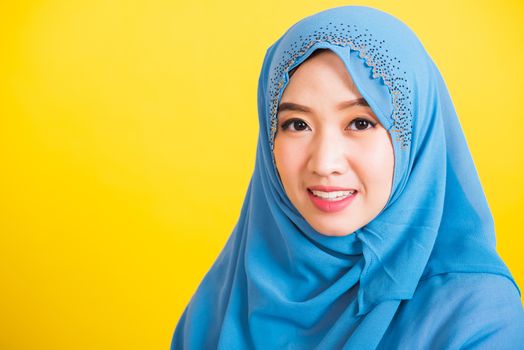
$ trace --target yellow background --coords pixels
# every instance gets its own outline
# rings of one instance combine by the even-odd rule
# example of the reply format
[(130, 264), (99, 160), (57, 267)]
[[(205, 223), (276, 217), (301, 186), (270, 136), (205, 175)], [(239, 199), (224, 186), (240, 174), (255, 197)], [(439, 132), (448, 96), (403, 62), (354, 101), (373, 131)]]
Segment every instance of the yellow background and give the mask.
[(354, 1), (222, 1), (192, 2), (148, 0), (18, 1), (0, 3), (0, 349), (168, 349), (175, 325), (193, 292), (221, 249), (237, 220), (253, 167), (258, 128), (256, 102), (257, 81), (265, 51), (290, 26), (302, 18), (327, 8), (350, 4), (372, 5), (400, 18), (416, 32), (444, 75), (460, 118), (496, 222), (498, 251), (524, 290), (524, 263), (519, 255), (524, 248), (522, 224), (524, 201), (524, 112), (524, 69), (524, 5), (519, 1)]

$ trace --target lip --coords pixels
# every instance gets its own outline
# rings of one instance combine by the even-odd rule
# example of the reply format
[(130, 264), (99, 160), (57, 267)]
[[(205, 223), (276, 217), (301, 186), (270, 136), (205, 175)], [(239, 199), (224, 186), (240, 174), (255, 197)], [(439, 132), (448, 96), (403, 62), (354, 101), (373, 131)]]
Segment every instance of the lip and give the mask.
[[(347, 207), (351, 203), (358, 193), (356, 190), (352, 195), (348, 196), (343, 199), (336, 201), (328, 201), (316, 196), (309, 190), (307, 190), (308, 195), (311, 200), (316, 207), (320, 210), (324, 212), (331, 213), (340, 211)], [(321, 186), (310, 187), (310, 189), (316, 189)], [(339, 190), (345, 190), (344, 188)], [(321, 191), (327, 191), (326, 189)], [(334, 187), (329, 187), (332, 188)]]
[(340, 187), (330, 186), (317, 185), (319, 186), (311, 186), (307, 188), (310, 190), (315, 190), (327, 192), (338, 191), (347, 191), (351, 190), (356, 191), (356, 189)]

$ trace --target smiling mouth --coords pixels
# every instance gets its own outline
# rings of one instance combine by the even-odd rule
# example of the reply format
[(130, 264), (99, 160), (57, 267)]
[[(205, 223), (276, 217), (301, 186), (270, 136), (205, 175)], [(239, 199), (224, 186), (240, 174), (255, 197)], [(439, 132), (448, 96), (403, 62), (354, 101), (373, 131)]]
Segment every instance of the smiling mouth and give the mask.
[(357, 195), (359, 191), (353, 189), (349, 190), (323, 191), (315, 190), (308, 188), (307, 190), (309, 198), (314, 206), (319, 210), (326, 213), (331, 213), (340, 212), (351, 204)]
[(333, 202), (342, 200), (356, 193), (357, 191), (352, 189), (352, 190), (327, 191), (313, 190), (308, 188), (307, 190), (313, 195), (318, 198), (327, 201)]

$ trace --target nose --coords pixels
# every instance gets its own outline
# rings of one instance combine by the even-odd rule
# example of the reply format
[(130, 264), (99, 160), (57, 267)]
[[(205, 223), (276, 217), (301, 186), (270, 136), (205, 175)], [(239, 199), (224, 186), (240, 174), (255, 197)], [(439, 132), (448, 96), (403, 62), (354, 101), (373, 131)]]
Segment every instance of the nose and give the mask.
[(339, 135), (335, 132), (324, 131), (315, 136), (315, 140), (311, 143), (310, 156), (307, 165), (309, 171), (322, 177), (326, 177), (338, 174), (342, 174), (346, 172), (349, 166), (348, 161), (348, 144), (344, 142), (343, 135)]

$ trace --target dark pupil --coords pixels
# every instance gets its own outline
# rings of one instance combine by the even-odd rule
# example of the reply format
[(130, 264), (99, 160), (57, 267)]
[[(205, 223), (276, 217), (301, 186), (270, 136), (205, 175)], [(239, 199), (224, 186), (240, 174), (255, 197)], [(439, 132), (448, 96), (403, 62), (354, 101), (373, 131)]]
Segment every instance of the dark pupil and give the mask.
[(362, 130), (367, 128), (367, 121), (365, 120), (358, 120), (355, 122), (356, 124), (357, 129)]
[(293, 121), (295, 122), (293, 123), (296, 130), (304, 130), (307, 126), (304, 122), (300, 120), (295, 120), (297, 121)]

